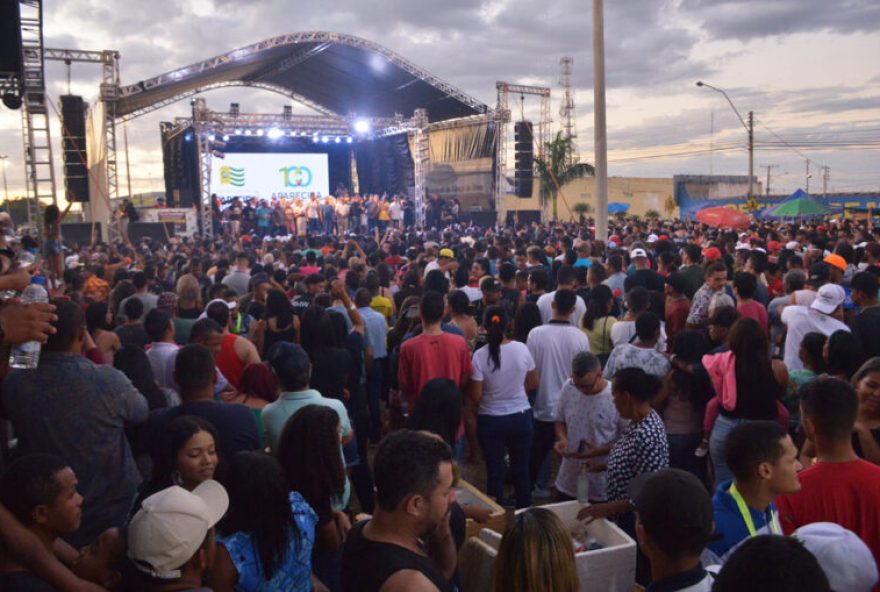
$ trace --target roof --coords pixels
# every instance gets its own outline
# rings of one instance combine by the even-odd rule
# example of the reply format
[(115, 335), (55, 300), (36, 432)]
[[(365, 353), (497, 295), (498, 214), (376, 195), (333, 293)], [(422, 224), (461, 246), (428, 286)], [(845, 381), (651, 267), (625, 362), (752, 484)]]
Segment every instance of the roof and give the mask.
[(278, 36), (133, 84), (121, 87), (116, 109), (119, 117), (133, 116), (156, 105), (164, 105), (207, 89), (225, 86), (256, 86), (281, 93), (325, 113), (345, 116), (352, 114), (364, 117), (392, 117), (397, 113), (410, 117), (417, 108), (427, 109), (430, 123), (488, 112), (487, 106), (386, 48), (355, 36), (325, 32), (306, 32)]

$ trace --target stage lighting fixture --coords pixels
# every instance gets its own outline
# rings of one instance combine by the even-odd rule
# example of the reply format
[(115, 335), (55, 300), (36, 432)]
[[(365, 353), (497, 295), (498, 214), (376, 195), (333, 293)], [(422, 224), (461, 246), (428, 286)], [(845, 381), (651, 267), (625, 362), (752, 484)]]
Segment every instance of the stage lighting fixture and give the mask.
[(234, 135), (240, 135), (242, 134), (242, 130), (240, 129), (235, 129), (234, 131)]
[(336, 137), (335, 139), (335, 143), (341, 143), (341, 139), (340, 137)]
[(244, 131), (244, 135), (249, 136), (252, 134), (252, 131), (248, 129), (247, 129), (245, 130)]
[(234, 102), (230, 104), (230, 115), (234, 117), (238, 117), (240, 113), (240, 107), (239, 103), (235, 102)]
[(224, 142), (228, 142), (229, 140), (229, 136), (228, 134), (224, 134), (222, 138)]
[(371, 125), (369, 120), (363, 119), (359, 119), (354, 122), (354, 129), (357, 133), (362, 134), (370, 133)]
[(314, 143), (318, 143), (319, 141), (319, 139), (317, 135), (316, 135), (312, 137), (312, 140)]
[(256, 134), (258, 136), (263, 136), (264, 134), (264, 130), (260, 129), (257, 129)]
[(208, 135), (208, 140), (212, 142), (215, 141), (216, 137), (214, 133)]
[(192, 133), (189, 133), (185, 134), (184, 138), (186, 142), (192, 141), (193, 137), (193, 135)]
[(347, 143), (349, 144), (353, 143), (353, 139), (351, 137), (347, 137), (346, 140)]
[(290, 137), (294, 137), (296, 136), (296, 132), (294, 131), (289, 131), (289, 135)]
[(323, 136), (322, 141), (324, 143), (328, 143), (329, 141), (329, 137), (327, 136)]
[(277, 128), (271, 128), (268, 132), (267, 136), (271, 139), (277, 139), (283, 136), (284, 132), (281, 130)]

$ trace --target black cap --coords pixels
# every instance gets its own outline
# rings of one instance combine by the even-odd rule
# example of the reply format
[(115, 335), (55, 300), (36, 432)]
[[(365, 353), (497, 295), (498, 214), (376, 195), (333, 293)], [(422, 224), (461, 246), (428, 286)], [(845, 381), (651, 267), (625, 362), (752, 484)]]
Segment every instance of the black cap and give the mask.
[(630, 495), (638, 514), (638, 519), (651, 539), (665, 552), (673, 556), (688, 554), (699, 555), (706, 544), (713, 539), (713, 503), (703, 483), (691, 473), (677, 469), (664, 469), (656, 472), (639, 475), (631, 484)]
[(818, 262), (811, 265), (809, 269), (809, 276), (807, 283), (813, 286), (820, 286), (828, 282), (830, 277), (830, 266), (824, 262)]
[(710, 325), (717, 325), (722, 327), (729, 328), (738, 320), (740, 316), (737, 310), (732, 306), (723, 306), (716, 309), (714, 313), (707, 323)]

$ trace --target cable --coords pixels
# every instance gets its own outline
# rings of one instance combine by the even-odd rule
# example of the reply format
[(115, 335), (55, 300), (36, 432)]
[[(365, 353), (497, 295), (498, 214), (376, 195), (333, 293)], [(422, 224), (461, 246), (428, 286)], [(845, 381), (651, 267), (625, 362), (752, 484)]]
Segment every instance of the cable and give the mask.
[(813, 162), (822, 166), (826, 166), (825, 164), (814, 160), (809, 157), (801, 151), (791, 145), (774, 131), (767, 126), (764, 122), (756, 118), (755, 118), (762, 127), (763, 127), (775, 137), (784, 145), (785, 145), (793, 151), (798, 154), (809, 162)]

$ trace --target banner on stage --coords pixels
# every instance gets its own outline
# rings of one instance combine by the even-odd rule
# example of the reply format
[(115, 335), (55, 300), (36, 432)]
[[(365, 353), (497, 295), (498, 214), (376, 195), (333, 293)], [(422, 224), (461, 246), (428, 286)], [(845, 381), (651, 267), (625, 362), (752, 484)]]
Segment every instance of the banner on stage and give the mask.
[(213, 158), (211, 170), (211, 192), (217, 194), (220, 198), (243, 197), (255, 197), (262, 199), (307, 197), (313, 192), (322, 197), (329, 195), (329, 171), (327, 154), (307, 153), (226, 153), (223, 159)]

